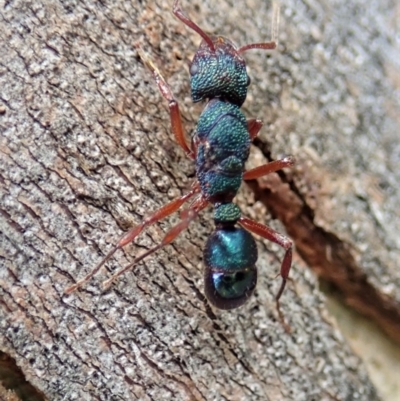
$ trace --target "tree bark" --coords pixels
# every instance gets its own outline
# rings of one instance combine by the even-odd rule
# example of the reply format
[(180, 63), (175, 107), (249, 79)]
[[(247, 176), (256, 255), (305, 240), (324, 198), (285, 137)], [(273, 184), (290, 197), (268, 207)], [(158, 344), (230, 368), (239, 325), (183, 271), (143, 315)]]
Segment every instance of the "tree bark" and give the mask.
[[(214, 226), (209, 208), (174, 243), (145, 260), (103, 292), (101, 284), (113, 272), (132, 261), (137, 254), (158, 244), (179, 215), (148, 228), (133, 244), (118, 252), (87, 285), (67, 296), (63, 291), (92, 269), (125, 231), (162, 205), (188, 191), (194, 179), (194, 165), (173, 140), (167, 106), (151, 76), (139, 59), (135, 46), (138, 42), (164, 74), (181, 106), (185, 129), (190, 134), (204, 105), (192, 105), (186, 61), (193, 55), (201, 39), (171, 15), (172, 1), (47, 1), (0, 1), (0, 350), (17, 364), (26, 378), (38, 391), (35, 399), (64, 400), (349, 400), (380, 400), (367, 375), (365, 368), (339, 334), (324, 305), (316, 275), (329, 283), (346, 304), (376, 321), (393, 340), (400, 342), (399, 210), (399, 48), (395, 39), (400, 23), (390, 11), (398, 7), (393, 0), (362, 2), (281, 1), (280, 45), (276, 52), (249, 51), (245, 53), (252, 81), (244, 108), (246, 116), (263, 118), (265, 124), (252, 150), (248, 168), (291, 154), (298, 160), (295, 168), (244, 185), (236, 200), (245, 215), (289, 235), (297, 246), (290, 280), (280, 305), (291, 330), (289, 334), (280, 322), (273, 300), (281, 281), (275, 280), (284, 252), (278, 247), (259, 239), (259, 280), (256, 292), (246, 305), (234, 311), (217, 311), (208, 304), (202, 289), (202, 249)], [(260, 0), (207, 2), (182, 0), (182, 7), (206, 32), (225, 35), (240, 44), (269, 40), (271, 5)]]

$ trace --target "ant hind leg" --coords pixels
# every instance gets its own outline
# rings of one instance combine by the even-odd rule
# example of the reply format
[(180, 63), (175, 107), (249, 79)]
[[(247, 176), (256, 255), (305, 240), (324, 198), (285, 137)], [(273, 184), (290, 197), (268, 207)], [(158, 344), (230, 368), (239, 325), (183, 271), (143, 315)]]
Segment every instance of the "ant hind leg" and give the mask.
[(282, 280), (281, 286), (275, 297), (276, 305), (279, 317), (286, 331), (290, 331), (289, 326), (285, 323), (283, 315), (280, 309), (279, 300), (285, 288), (292, 262), (292, 249), (293, 245), (290, 239), (267, 226), (250, 219), (242, 216), (239, 220), (238, 223), (246, 229), (253, 233), (279, 245), (285, 249), (285, 254), (281, 264), (280, 273)]
[(161, 243), (140, 255), (131, 263), (117, 272), (107, 280), (103, 282), (103, 288), (105, 289), (109, 288), (113, 281), (123, 274), (127, 271), (131, 269), (138, 263), (145, 258), (150, 255), (169, 244), (183, 231), (187, 229), (191, 221), (195, 219), (198, 215), (200, 211), (204, 209), (208, 205), (208, 201), (201, 197), (197, 200), (187, 209), (183, 210), (181, 214), (182, 220), (168, 231), (164, 237)]
[(193, 187), (190, 192), (182, 196), (163, 206), (147, 218), (143, 220), (140, 224), (134, 227), (122, 236), (117, 243), (100, 262), (92, 271), (73, 285), (65, 289), (64, 293), (69, 294), (90, 280), (101, 268), (115, 253), (117, 251), (133, 241), (143, 230), (145, 228), (153, 224), (177, 211), (181, 206), (197, 193), (199, 192), (199, 186), (197, 183)]

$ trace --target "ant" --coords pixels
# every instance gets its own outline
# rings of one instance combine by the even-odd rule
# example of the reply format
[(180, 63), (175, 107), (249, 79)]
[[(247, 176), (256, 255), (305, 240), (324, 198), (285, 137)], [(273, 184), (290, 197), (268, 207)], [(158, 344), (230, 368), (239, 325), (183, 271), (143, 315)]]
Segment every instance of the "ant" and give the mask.
[(208, 238), (204, 251), (204, 281), (206, 297), (215, 307), (226, 310), (236, 308), (244, 304), (254, 291), (257, 280), (256, 262), (258, 255), (256, 243), (251, 232), (277, 244), (286, 249), (280, 270), (282, 284), (275, 298), (279, 315), (283, 321), (279, 306), (279, 301), (288, 278), (292, 260), (292, 241), (268, 227), (241, 215), (240, 208), (232, 202), (242, 182), (252, 180), (294, 165), (295, 161), (291, 156), (271, 162), (248, 171), (243, 171), (248, 158), (251, 144), (263, 125), (260, 119), (246, 119), (240, 108), (245, 101), (250, 80), (242, 54), (249, 49), (275, 49), (277, 45), (276, 34), (279, 8), (275, 8), (271, 42), (249, 44), (238, 48), (227, 38), (220, 36), (210, 36), (184, 14), (178, 0), (174, 0), (173, 13), (176, 17), (202, 37), (202, 41), (189, 67), (192, 102), (208, 101), (192, 136), (190, 146), (186, 142), (178, 104), (165, 80), (157, 68), (138, 46), (138, 52), (142, 60), (151, 72), (164, 98), (168, 101), (172, 130), (177, 142), (189, 157), (194, 160), (196, 168), (196, 179), (188, 193), (163, 206), (125, 234), (96, 267), (86, 276), (64, 291), (69, 294), (88, 281), (117, 251), (133, 241), (145, 228), (178, 211), (183, 204), (191, 200), (190, 206), (179, 213), (181, 221), (167, 232), (161, 243), (137, 257), (133, 262), (116, 273), (102, 284), (107, 289), (114, 280), (145, 258), (169, 244), (211, 203), (215, 208), (214, 215), (215, 229)]

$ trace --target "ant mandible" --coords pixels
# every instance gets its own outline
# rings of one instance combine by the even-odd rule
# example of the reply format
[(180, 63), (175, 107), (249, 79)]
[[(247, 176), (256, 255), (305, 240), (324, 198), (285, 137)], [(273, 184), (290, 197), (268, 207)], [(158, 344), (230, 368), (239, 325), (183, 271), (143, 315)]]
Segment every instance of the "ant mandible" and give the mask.
[(160, 244), (138, 256), (135, 260), (103, 283), (107, 289), (114, 280), (145, 258), (173, 241), (205, 207), (212, 203), (215, 209), (214, 215), (215, 229), (208, 238), (204, 251), (204, 275), (205, 293), (211, 304), (220, 309), (232, 309), (244, 304), (254, 291), (257, 279), (256, 261), (258, 256), (256, 243), (251, 233), (256, 234), (283, 247), (286, 251), (280, 269), (282, 283), (275, 299), (280, 317), (279, 301), (288, 278), (292, 260), (292, 241), (268, 227), (241, 215), (239, 207), (233, 202), (242, 181), (253, 180), (294, 164), (295, 160), (291, 156), (271, 162), (245, 172), (244, 167), (249, 155), (250, 145), (263, 125), (260, 119), (246, 119), (240, 108), (245, 101), (250, 80), (242, 54), (249, 49), (276, 49), (276, 43), (279, 8), (275, 7), (271, 42), (249, 44), (238, 48), (227, 38), (220, 36), (210, 36), (184, 14), (178, 0), (174, 0), (173, 14), (186, 25), (200, 35), (203, 39), (190, 65), (191, 94), (193, 102), (208, 101), (192, 136), (190, 147), (186, 142), (178, 104), (165, 80), (157, 68), (138, 46), (139, 55), (154, 77), (163, 97), (168, 101), (172, 130), (176, 140), (188, 156), (196, 162), (196, 180), (188, 193), (163, 206), (125, 234), (96, 267), (86, 276), (64, 291), (69, 294), (88, 281), (117, 251), (133, 241), (145, 228), (174, 213), (185, 203), (192, 199), (191, 205), (180, 213), (180, 222), (169, 230)]

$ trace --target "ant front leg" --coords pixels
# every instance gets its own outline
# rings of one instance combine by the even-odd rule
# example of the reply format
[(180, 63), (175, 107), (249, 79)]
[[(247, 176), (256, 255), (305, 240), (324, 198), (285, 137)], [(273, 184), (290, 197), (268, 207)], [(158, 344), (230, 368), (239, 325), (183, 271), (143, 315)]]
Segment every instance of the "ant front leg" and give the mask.
[(168, 102), (170, 113), (171, 124), (173, 133), (178, 143), (190, 158), (194, 159), (194, 155), (193, 152), (186, 143), (185, 136), (182, 124), (181, 116), (178, 103), (174, 97), (171, 91), (169, 86), (165, 80), (161, 73), (151, 60), (147, 56), (143, 50), (138, 45), (137, 47), (138, 52), (144, 64), (148, 67), (156, 81), (157, 84), (162, 95)]
[(253, 233), (279, 245), (286, 250), (284, 258), (281, 265), (280, 274), (282, 278), (282, 283), (280, 288), (275, 298), (278, 312), (280, 319), (284, 323), (283, 315), (280, 310), (279, 300), (284, 290), (291, 266), (292, 262), (292, 241), (288, 238), (265, 225), (263, 225), (257, 222), (245, 217), (241, 217), (237, 222), (246, 229)]
[(100, 262), (94, 269), (83, 278), (73, 285), (65, 289), (66, 295), (71, 293), (91, 279), (110, 258), (114, 255), (116, 251), (122, 248), (133, 241), (143, 230), (145, 228), (155, 223), (177, 211), (180, 207), (197, 193), (199, 192), (199, 185), (196, 183), (190, 192), (180, 197), (165, 205), (156, 211), (150, 216), (144, 220), (138, 225), (134, 227), (122, 236), (118, 242)]

